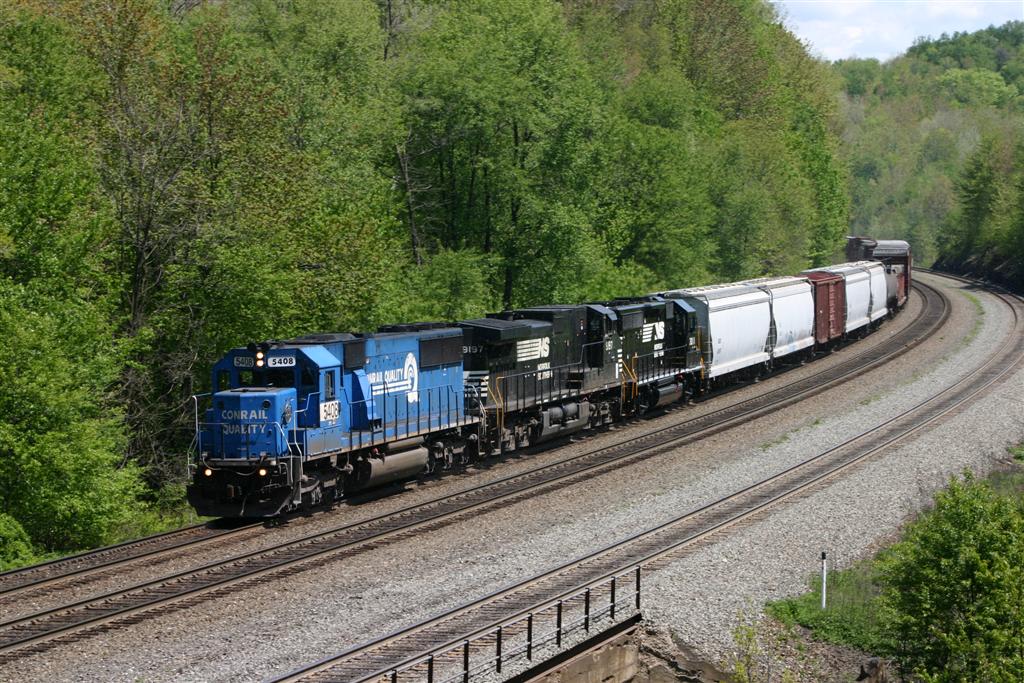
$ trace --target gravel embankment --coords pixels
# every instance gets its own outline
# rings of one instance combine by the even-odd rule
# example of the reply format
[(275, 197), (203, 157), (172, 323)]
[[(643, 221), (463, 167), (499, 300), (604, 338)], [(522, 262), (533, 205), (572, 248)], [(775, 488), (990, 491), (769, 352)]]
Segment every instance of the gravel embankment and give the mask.
[[(879, 423), (950, 384), (976, 364), (1006, 333), (1010, 320), (1003, 305), (979, 294), (986, 311), (976, 335), (971, 336), (978, 315), (966, 297), (953, 293), (954, 313), (946, 331), (891, 366), (868, 374), (855, 386), (847, 385), (779, 413), (630, 469), (592, 478), (571, 491), (539, 497), (424, 536), (371, 551), (344, 562), (325, 563), (243, 594), (215, 600), (7, 665), (0, 672), (2, 680), (258, 680), (415, 621), (598, 548), (723, 495), (851, 437), (865, 425)], [(848, 563), (891, 534), (949, 475), (968, 465), (983, 471), (1004, 454), (1005, 445), (1020, 438), (1024, 417), (1020, 378), (942, 427), (862, 468), (818, 494), (781, 509), (745, 531), (685, 557), (649, 576), (645, 589), (647, 619), (711, 662), (720, 660), (728, 648), (733, 617), (743, 606), (800, 590), (823, 547)], [(462, 488), (565, 456), (566, 449), (526, 460), (505, 462), (468, 480), (448, 479), (355, 510), (351, 514), (368, 516), (437, 495), (448, 487)], [(813, 369), (809, 366), (723, 399), (729, 403), (746, 391), (759, 391)], [(621, 430), (568, 447), (585, 450), (625, 434)]]

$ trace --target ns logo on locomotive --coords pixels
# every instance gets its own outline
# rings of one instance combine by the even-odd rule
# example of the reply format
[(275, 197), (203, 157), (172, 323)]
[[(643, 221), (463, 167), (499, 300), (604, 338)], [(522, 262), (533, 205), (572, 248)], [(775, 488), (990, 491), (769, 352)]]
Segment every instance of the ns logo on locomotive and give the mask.
[(661, 292), (640, 297), (588, 304), (545, 306), (507, 311), (472, 320), (386, 326), (375, 333), (311, 335), (283, 341), (268, 341), (232, 350), (213, 367), (212, 394), (196, 398), (197, 447), (190, 457), (189, 501), (202, 516), (270, 516), (332, 502), (361, 490), (461, 466), (482, 458), (594, 428), (706, 391), (712, 386), (822, 352), (843, 339), (865, 333), (904, 305), (910, 285), (911, 253), (905, 242), (850, 238), (847, 252), (852, 262), (784, 277)]

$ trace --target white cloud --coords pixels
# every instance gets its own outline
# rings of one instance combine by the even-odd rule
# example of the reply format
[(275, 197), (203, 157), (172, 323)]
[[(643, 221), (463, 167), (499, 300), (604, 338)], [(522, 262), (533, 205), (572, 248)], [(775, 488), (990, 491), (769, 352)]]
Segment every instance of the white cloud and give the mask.
[(781, 11), (787, 26), (798, 36), (810, 44), (812, 51), (829, 60), (834, 60), (853, 56), (889, 59), (905, 51), (919, 36), (933, 36), (960, 31), (972, 31), (1013, 20), (1024, 20), (1024, 0), (777, 0), (776, 5)]

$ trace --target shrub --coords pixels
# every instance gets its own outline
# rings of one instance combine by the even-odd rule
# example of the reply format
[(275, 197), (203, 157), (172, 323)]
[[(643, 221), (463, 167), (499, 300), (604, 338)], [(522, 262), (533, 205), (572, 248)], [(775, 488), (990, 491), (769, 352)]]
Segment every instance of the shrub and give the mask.
[(30, 563), (35, 559), (35, 553), (28, 535), (18, 521), (9, 515), (0, 512), (0, 571)]

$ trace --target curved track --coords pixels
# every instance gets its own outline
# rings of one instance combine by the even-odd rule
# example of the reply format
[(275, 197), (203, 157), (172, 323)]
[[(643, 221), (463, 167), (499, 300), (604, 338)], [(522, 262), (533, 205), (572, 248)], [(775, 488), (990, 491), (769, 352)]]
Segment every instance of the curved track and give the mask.
[[(258, 527), (260, 523), (229, 526), (230, 520), (216, 520), (210, 523), (194, 525), (81, 553), (26, 567), (0, 573), (0, 600), (10, 599), (18, 594), (69, 580), (81, 581), (94, 574), (140, 560), (150, 561), (232, 535)], [(805, 381), (820, 382), (823, 389), (848, 378), (848, 373), (842, 372), (831, 378), (822, 376), (831, 373), (821, 372)], [(787, 385), (767, 395), (767, 399), (760, 402), (770, 406), (772, 396), (778, 396), (791, 385)], [(727, 387), (710, 393), (705, 399), (716, 398), (735, 387)], [(738, 405), (754, 408), (751, 400)], [(919, 337), (910, 341), (910, 346), (917, 343)], [(914, 322), (921, 322), (925, 311)], [(855, 370), (861, 368), (854, 360)]]
[(468, 662), (469, 642), (477, 641), (484, 651), (493, 653), (493, 640), (486, 640), (499, 626), (520, 620), (528, 614), (547, 615), (560, 600), (570, 600), (583, 589), (643, 567), (649, 568), (693, 547), (709, 537), (752, 520), (767, 509), (812, 491), (842, 473), (963, 408), (966, 404), (1024, 366), (1024, 303), (1017, 297), (997, 294), (1012, 309), (1015, 329), (988, 361), (951, 387), (878, 426), (782, 472), (703, 507), (559, 567), (428, 620), (292, 672), (276, 681), (332, 681), (423, 680), (423, 669), (428, 661), (437, 681), (461, 672), (462, 652)]
[(72, 604), (0, 623), (0, 661), (27, 651), (41, 651), (100, 630), (137, 622), (147, 616), (188, 606), (213, 595), (242, 590), (279, 573), (290, 572), (313, 559), (337, 560), (424, 530), (450, 524), (472, 512), (494, 509), (674, 449), (692, 441), (759, 417), (821, 392), (895, 358), (918, 344), (945, 322), (949, 311), (948, 299), (935, 289), (922, 284), (918, 289), (926, 299), (922, 311), (908, 327), (869, 351), (852, 357), (824, 371), (722, 409), (620, 443), (355, 524), (344, 525), (267, 549), (245, 554)]

